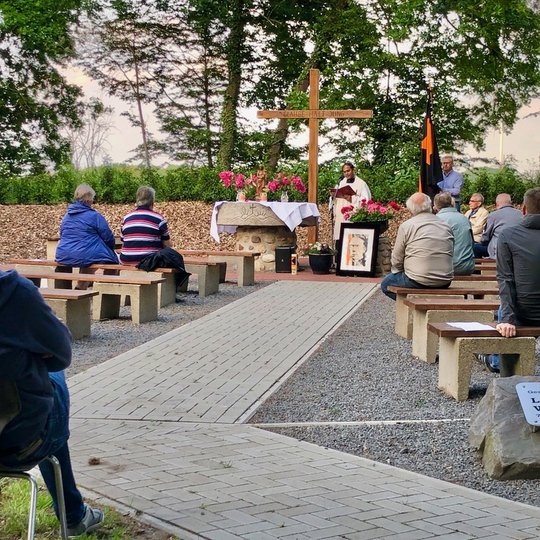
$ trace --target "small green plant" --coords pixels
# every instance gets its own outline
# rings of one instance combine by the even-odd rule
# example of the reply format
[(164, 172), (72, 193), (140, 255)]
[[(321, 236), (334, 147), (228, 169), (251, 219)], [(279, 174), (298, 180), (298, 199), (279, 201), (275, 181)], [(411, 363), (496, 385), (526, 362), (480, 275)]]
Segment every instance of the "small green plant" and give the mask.
[(308, 249), (305, 252), (305, 254), (310, 255), (318, 255), (329, 254), (334, 255), (336, 252), (336, 250), (328, 245), (329, 244), (319, 242), (315, 242), (314, 244), (309, 245)]

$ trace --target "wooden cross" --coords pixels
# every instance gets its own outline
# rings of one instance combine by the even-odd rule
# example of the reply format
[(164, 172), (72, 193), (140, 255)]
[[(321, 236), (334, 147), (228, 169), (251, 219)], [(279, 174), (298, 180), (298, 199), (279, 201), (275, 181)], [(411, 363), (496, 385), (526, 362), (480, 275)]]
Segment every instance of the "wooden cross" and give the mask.
[[(283, 118), (292, 119), (305, 118), (309, 119), (308, 176), (308, 202), (317, 203), (318, 165), (318, 133), (319, 119), (332, 118), (370, 118), (374, 115), (372, 110), (323, 110), (319, 109), (319, 77), (320, 73), (318, 69), (310, 69), (309, 76), (309, 109), (305, 110), (267, 110), (257, 111), (257, 117), (266, 119)], [(317, 227), (309, 227), (308, 232), (308, 243), (314, 243), (317, 238)]]

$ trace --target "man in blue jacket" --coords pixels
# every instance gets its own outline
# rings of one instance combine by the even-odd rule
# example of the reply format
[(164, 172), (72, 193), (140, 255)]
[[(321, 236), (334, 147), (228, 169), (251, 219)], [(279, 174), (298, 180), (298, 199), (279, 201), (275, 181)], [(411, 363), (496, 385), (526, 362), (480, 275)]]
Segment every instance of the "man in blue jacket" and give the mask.
[(84, 504), (82, 497), (75, 484), (67, 441), (69, 437), (69, 396), (63, 371), (71, 362), (71, 337), (68, 330), (56, 317), (46, 304), (33, 284), (13, 271), (0, 272), (0, 381), (15, 384), (20, 402), (20, 413), (8, 423), (0, 434), (0, 465), (14, 468), (40, 462), (39, 467), (47, 487), (53, 499), (56, 515), (58, 510), (53, 468), (48, 461), (41, 462), (47, 456), (54, 455), (60, 463), (65, 497), (68, 533), (72, 538), (97, 529), (103, 523), (103, 513)]

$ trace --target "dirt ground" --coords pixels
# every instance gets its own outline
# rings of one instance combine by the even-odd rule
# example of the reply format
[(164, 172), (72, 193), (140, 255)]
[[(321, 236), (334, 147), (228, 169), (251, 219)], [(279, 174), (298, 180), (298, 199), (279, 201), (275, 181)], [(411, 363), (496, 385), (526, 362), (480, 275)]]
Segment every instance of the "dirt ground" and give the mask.
[[(60, 223), (68, 204), (56, 205), (0, 205), (0, 262), (5, 262), (11, 258), (46, 258), (46, 238), (58, 236)], [(164, 215), (168, 222), (174, 247), (181, 249), (210, 249), (233, 250), (235, 246), (235, 235), (221, 234), (221, 244), (216, 244), (209, 232), (213, 205), (199, 202), (167, 202), (156, 204), (155, 209)], [(119, 236), (122, 217), (134, 208), (130, 205), (95, 204), (95, 209), (105, 216), (114, 234)], [(328, 209), (325, 205), (320, 205), (321, 222), (319, 228), (319, 239), (323, 242), (331, 243), (331, 227)], [(297, 228), (298, 253), (302, 254), (307, 247), (307, 228)], [(403, 220), (405, 214), (401, 211), (398, 218), (390, 222), (389, 235), (393, 239), (399, 222)]]

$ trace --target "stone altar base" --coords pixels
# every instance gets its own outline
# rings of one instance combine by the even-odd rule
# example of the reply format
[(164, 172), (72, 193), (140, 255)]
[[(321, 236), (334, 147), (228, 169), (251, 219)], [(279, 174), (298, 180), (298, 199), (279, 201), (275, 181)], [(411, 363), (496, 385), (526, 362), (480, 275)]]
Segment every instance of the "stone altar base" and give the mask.
[(275, 248), (278, 246), (296, 246), (297, 240), (296, 233), (291, 231), (285, 226), (246, 226), (242, 225), (237, 227), (236, 236), (236, 250), (248, 252), (260, 252), (262, 256), (255, 258), (255, 271), (275, 271)]

